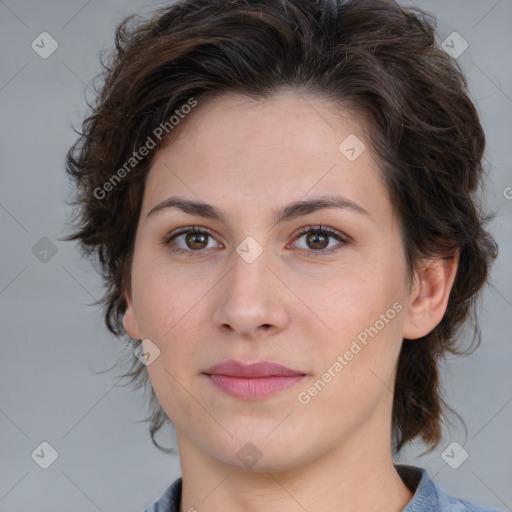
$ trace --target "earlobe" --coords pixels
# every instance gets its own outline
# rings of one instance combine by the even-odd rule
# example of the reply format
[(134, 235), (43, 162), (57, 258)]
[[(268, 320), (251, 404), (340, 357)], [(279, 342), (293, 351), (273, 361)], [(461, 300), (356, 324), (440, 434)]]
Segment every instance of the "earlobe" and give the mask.
[(123, 317), (123, 325), (126, 332), (130, 337), (137, 340), (141, 339), (140, 331), (134, 310), (132, 300), (126, 291), (124, 295), (127, 305), (126, 310)]
[(458, 249), (452, 258), (438, 258), (429, 260), (416, 274), (416, 283), (410, 295), (410, 300), (403, 330), (403, 338), (410, 339), (418, 339), (428, 334), (440, 323), (446, 311), (449, 297), (457, 272), (459, 253)]

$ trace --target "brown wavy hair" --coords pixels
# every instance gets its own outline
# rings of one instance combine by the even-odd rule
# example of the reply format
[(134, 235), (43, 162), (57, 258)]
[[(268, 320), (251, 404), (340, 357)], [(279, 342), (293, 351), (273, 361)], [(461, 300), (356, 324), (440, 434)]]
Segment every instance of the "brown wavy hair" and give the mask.
[[(488, 230), (477, 195), (485, 173), (482, 165), (485, 137), (476, 108), (469, 97), (466, 80), (457, 62), (440, 48), (434, 17), (419, 8), (402, 6), (389, 0), (182, 0), (155, 11), (149, 19), (130, 15), (116, 27), (115, 46), (102, 61), (101, 83), (75, 144), (68, 151), (65, 167), (75, 186), (74, 211), (75, 231), (63, 240), (79, 240), (82, 255), (98, 260), (106, 292), (97, 303), (103, 305), (106, 327), (131, 345), (121, 322), (127, 305), (122, 293), (130, 290), (131, 263), (145, 180), (156, 151), (170, 142), (184, 123), (171, 127), (168, 119), (192, 99), (200, 103), (218, 94), (236, 92), (261, 100), (282, 89), (316, 95), (359, 112), (367, 125), (369, 149), (378, 162), (395, 212), (399, 219), (403, 246), (411, 276), (422, 256), (452, 257), (454, 248), (459, 248), (459, 265), (445, 315), (435, 329), (421, 339), (403, 341), (398, 363), (392, 415), (393, 445), (398, 452), (404, 444), (418, 437), (433, 450), (439, 443), (448, 406), (441, 396), (439, 364), (443, 355), (471, 353), (480, 343), (475, 304), (479, 291), (488, 278), (489, 267), (498, 250)], [(149, 428), (153, 444), (163, 450), (153, 436), (168, 419), (151, 387)], [(133, 355), (131, 370), (123, 375), (144, 389), (149, 380), (146, 366)], [(457, 342), (466, 319), (472, 328), (471, 346), (463, 350)], [(138, 152), (151, 137), (155, 147), (143, 158)], [(166, 122), (166, 134), (159, 139), (154, 134)]]

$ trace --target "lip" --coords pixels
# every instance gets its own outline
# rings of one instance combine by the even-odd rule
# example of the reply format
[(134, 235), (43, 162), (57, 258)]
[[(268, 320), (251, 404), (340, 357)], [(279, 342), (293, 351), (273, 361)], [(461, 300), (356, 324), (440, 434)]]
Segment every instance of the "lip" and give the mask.
[(239, 361), (231, 360), (213, 366), (204, 373), (208, 378), (211, 384), (228, 395), (238, 398), (252, 400), (268, 397), (293, 386), (305, 377), (305, 373), (271, 361), (264, 361), (253, 363), (243, 363)]
[(222, 375), (236, 377), (254, 378), (276, 376), (285, 377), (301, 375), (306, 375), (302, 371), (293, 369), (272, 361), (263, 361), (251, 363), (244, 363), (240, 361), (230, 360), (210, 367), (205, 373), (211, 375)]

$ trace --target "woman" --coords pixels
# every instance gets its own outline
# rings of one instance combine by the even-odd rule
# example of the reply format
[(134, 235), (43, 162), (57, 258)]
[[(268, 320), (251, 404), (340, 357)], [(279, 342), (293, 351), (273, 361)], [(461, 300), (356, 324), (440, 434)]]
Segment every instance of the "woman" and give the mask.
[(104, 299), (106, 325), (113, 333), (141, 340), (129, 377), (152, 386), (152, 436), (169, 418), (176, 430), (182, 474), (147, 511), (379, 510), (383, 511), (492, 510), (449, 495), (421, 468), (393, 463), (392, 455), (413, 439), (421, 439), (432, 449), (440, 443), (444, 403), (439, 388), (438, 359), (447, 352), (458, 353), (457, 332), (472, 310), (497, 250), (474, 198), (483, 174), (481, 162), (486, 140), (474, 106), (466, 92), (466, 81), (454, 61), (435, 43), (434, 22), (426, 13), (385, 0), (346, 1), (326, 0), (196, 0), (178, 2), (160, 10), (152, 19), (131, 26), (128, 18), (117, 28), (116, 51), (105, 68), (104, 85), (80, 138), (68, 154), (67, 170), (77, 183), (78, 227), (68, 240), (79, 240), (86, 254), (99, 256), (107, 288)]

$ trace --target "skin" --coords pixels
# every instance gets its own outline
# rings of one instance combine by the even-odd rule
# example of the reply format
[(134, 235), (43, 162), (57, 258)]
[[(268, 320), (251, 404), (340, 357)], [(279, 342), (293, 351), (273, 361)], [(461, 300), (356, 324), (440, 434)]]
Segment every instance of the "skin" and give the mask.
[[(350, 133), (365, 141), (365, 130), (349, 112), (312, 96), (284, 90), (259, 103), (233, 92), (199, 104), (181, 124), (178, 138), (157, 153), (147, 178), (135, 242), (131, 287), (126, 296), (125, 329), (132, 338), (151, 341), (161, 352), (147, 368), (157, 397), (176, 428), (183, 479), (181, 511), (301, 511), (306, 510), (343, 511), (372, 510), (400, 512), (413, 497), (394, 469), (391, 450), (392, 390), (402, 338), (415, 339), (429, 333), (442, 318), (456, 271), (456, 261), (427, 260), (409, 282), (399, 226), (377, 166), (368, 149), (351, 162), (337, 148)], [(229, 358), (250, 362), (270, 359), (307, 374), (298, 385), (261, 400), (244, 400), (231, 397), (214, 388), (202, 371)], [(396, 302), (402, 308), (307, 405), (299, 402), (298, 394), (309, 389), (348, 350), (358, 334), (374, 324)], [(272, 211), (292, 202), (337, 193), (358, 204), (367, 214), (347, 209), (325, 209), (274, 225)], [(211, 204), (225, 212), (225, 222), (191, 215), (172, 207), (147, 216), (152, 207), (173, 195)], [(166, 247), (161, 240), (178, 228), (200, 226), (212, 232), (197, 245), (183, 235)], [(299, 228), (321, 224), (348, 238), (346, 244), (331, 236), (325, 238), (296, 234)], [(248, 235), (254, 238), (264, 251), (249, 264), (235, 250)], [(245, 466), (236, 453), (250, 441), (262, 456), (252, 467)], [(172, 251), (179, 248), (193, 254), (189, 256)]]

